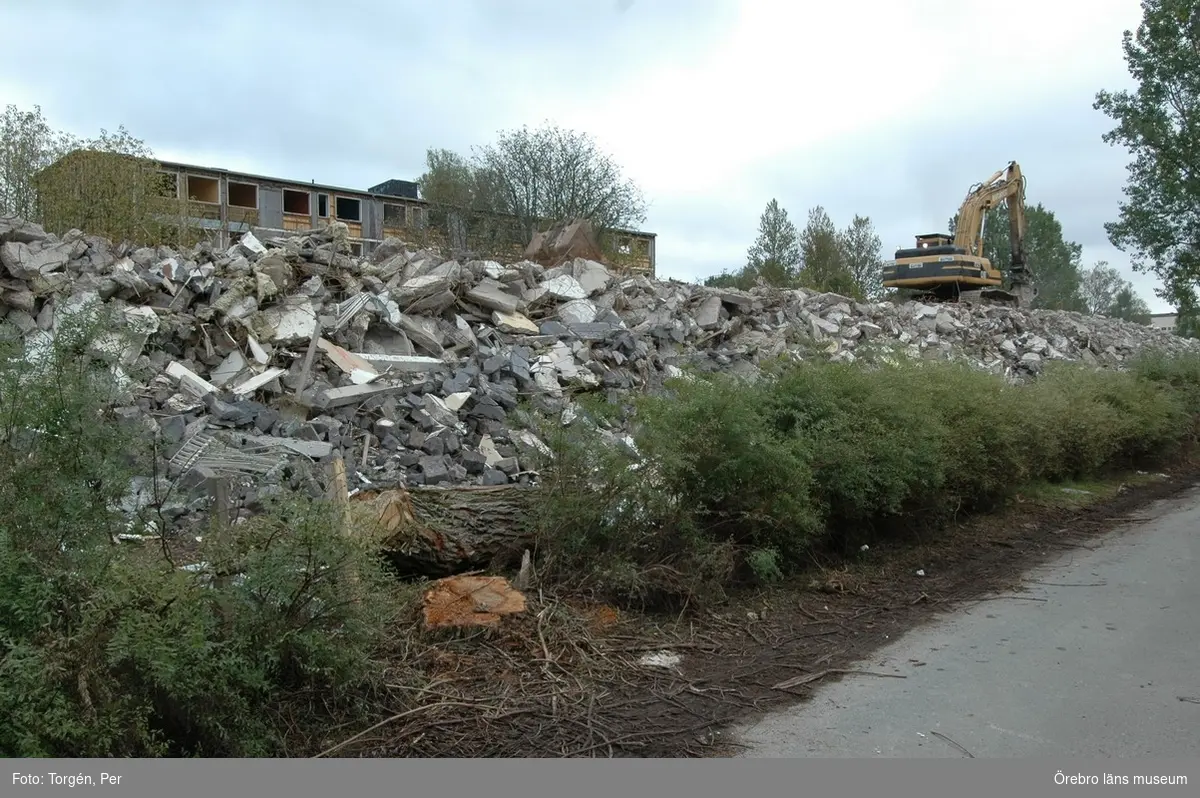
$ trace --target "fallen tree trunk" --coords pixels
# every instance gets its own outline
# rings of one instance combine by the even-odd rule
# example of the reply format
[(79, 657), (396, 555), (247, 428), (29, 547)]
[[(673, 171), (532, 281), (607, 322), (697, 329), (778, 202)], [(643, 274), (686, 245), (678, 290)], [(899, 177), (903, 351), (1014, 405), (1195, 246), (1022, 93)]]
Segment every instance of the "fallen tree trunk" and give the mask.
[(523, 486), (449, 487), (398, 488), (380, 491), (363, 491), (352, 498), (356, 524), (374, 525), (381, 536), (382, 549), (397, 568), (406, 573), (433, 576), (446, 576), (483, 568), (505, 567), (519, 562), (523, 551), (531, 545), (534, 535), (530, 522), (536, 488)]

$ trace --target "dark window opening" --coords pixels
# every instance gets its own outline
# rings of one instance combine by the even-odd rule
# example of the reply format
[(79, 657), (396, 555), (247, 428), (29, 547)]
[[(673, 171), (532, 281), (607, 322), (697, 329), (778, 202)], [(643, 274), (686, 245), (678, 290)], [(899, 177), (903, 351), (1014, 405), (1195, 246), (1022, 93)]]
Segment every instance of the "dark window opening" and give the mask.
[(191, 175), (187, 176), (187, 194), (189, 200), (211, 204), (219, 204), (219, 183), (216, 178), (202, 177)]
[(335, 207), (337, 218), (344, 221), (361, 222), (361, 201), (357, 199), (342, 197), (337, 197)]
[(285, 214), (310, 215), (310, 193), (305, 191), (301, 191), (285, 189), (283, 193), (283, 209)]
[(404, 227), (407, 223), (407, 207), (402, 205), (388, 204), (384, 204), (384, 225), (390, 227)]
[(229, 181), (228, 186), (228, 206), (233, 207), (252, 209), (258, 209), (258, 185)]
[(329, 216), (329, 206), (328, 208), (329, 195), (321, 193), (323, 194), (318, 194), (318, 216), (324, 218)]
[(363, 247), (362, 243), (352, 242), (349, 244), (350, 254), (356, 257), (361, 257), (363, 253)]

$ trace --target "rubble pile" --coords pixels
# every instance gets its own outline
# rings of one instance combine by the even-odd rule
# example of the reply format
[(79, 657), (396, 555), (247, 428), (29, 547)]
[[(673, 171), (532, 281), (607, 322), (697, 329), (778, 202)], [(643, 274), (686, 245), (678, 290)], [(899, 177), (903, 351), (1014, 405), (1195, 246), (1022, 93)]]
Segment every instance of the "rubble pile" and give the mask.
[(852, 361), (876, 344), (893, 344), (919, 358), (963, 358), (1014, 379), (1036, 374), (1047, 360), (1065, 359), (1115, 367), (1147, 345), (1179, 352), (1197, 343), (1140, 325), (1064, 312), (1021, 311), (999, 306), (861, 303), (836, 295), (762, 288), (741, 292), (613, 274), (599, 262), (577, 257), (551, 270), (529, 261), (450, 260), (390, 238), (364, 260), (348, 256), (338, 227), (284, 239), (245, 237), (225, 252), (202, 243), (186, 253), (160, 248), (124, 248), (74, 230), (60, 238), (19, 219), (0, 219), (0, 319), (23, 334), (28, 357), (36, 357), (65, 317), (100, 302), (118, 310), (125, 323), (124, 336), (99, 341), (96, 349), (125, 374), (155, 374), (148, 384), (131, 382), (122, 417), (154, 426), (169, 443), (173, 474), (236, 472), (259, 486), (284, 481), (289, 459), (324, 460), (339, 451), (357, 487), (393, 482), (412, 485), (504, 485), (531, 481), (526, 455), (543, 444), (520, 425), (516, 412), (524, 400), (555, 411), (568, 409), (573, 391), (653, 389), (686, 365), (753, 375), (762, 361), (785, 355)]

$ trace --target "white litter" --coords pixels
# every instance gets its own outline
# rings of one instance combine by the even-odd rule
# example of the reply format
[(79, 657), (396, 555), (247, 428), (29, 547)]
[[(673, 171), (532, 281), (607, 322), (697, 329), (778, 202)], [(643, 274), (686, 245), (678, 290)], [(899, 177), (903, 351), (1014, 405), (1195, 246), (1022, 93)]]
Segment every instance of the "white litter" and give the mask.
[(682, 661), (681, 656), (669, 650), (664, 650), (645, 654), (639, 660), (639, 664), (643, 666), (669, 669), (677, 667)]

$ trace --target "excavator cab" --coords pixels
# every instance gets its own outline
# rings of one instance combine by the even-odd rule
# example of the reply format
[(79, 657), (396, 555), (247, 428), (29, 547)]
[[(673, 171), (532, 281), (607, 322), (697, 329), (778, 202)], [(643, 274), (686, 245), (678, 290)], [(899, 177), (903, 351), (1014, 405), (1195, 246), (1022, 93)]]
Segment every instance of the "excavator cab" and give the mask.
[(948, 234), (936, 234), (916, 235), (916, 248), (923, 249), (934, 247), (947, 246), (953, 245), (953, 239)]

